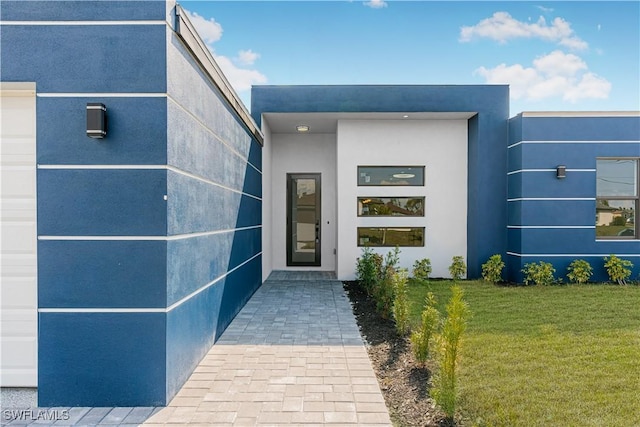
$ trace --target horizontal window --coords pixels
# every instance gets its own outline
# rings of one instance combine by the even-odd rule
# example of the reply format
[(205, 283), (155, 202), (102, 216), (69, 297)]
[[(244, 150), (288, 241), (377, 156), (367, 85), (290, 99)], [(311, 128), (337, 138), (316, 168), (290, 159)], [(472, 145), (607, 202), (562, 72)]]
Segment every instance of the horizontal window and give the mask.
[(638, 161), (635, 159), (597, 159), (597, 197), (633, 197), (638, 196)]
[(619, 239), (638, 239), (638, 210), (640, 206), (640, 198), (639, 189), (640, 185), (639, 170), (639, 160), (635, 158), (607, 158), (597, 159), (596, 186), (596, 236), (600, 238)]
[(596, 237), (635, 237), (635, 220), (636, 216), (635, 205), (635, 200), (620, 200), (598, 199), (596, 209)]
[(358, 246), (377, 246), (382, 247), (386, 246), (393, 247), (397, 246), (404, 247), (420, 247), (424, 246), (424, 237), (425, 227), (358, 227)]
[(358, 166), (358, 186), (424, 186), (424, 166)]
[(358, 197), (358, 216), (424, 216), (424, 207), (425, 197), (400, 197), (396, 198), (392, 197)]

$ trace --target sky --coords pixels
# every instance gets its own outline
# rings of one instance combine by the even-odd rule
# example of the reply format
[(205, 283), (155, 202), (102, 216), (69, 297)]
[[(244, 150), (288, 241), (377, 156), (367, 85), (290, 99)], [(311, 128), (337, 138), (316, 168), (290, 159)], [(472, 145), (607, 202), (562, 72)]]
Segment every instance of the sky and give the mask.
[(223, 71), (249, 109), (251, 85), (426, 84), (510, 84), (510, 116), (525, 111), (561, 111), (640, 110), (640, 1), (475, 1), (457, 2), (380, 0), (286, 1), (182, 1), (181, 3)]

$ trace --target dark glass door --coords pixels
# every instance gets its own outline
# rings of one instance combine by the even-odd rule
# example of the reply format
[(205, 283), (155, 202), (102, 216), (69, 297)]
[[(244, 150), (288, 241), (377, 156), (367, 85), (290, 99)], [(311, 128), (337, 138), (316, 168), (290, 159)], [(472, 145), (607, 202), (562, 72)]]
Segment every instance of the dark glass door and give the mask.
[(320, 226), (321, 222), (320, 213), (320, 174), (287, 174), (287, 266), (320, 266), (321, 231)]

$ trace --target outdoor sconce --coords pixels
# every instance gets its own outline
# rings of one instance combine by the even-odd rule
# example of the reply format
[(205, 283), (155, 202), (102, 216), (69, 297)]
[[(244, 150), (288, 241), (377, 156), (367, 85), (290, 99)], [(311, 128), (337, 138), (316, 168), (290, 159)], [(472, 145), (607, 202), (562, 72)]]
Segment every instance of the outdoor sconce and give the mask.
[(556, 169), (556, 178), (558, 179), (562, 179), (566, 178), (566, 166), (564, 165), (558, 165)]
[(106, 137), (107, 129), (106, 106), (101, 103), (87, 103), (86, 110), (86, 132), (88, 137), (101, 139)]

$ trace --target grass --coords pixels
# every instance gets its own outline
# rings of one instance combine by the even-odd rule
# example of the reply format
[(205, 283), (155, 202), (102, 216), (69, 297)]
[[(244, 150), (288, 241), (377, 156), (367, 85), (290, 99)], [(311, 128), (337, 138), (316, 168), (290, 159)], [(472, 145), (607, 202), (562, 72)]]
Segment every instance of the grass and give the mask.
[[(461, 358), (459, 408), (467, 426), (640, 426), (640, 286), (584, 285), (541, 287), (500, 287), (477, 281), (461, 282), (472, 316), (463, 343)], [(431, 291), (437, 296), (440, 311), (444, 313), (444, 306), (451, 295), (450, 281), (435, 281), (425, 284), (412, 281), (408, 289), (411, 324), (417, 328), (426, 292)]]

